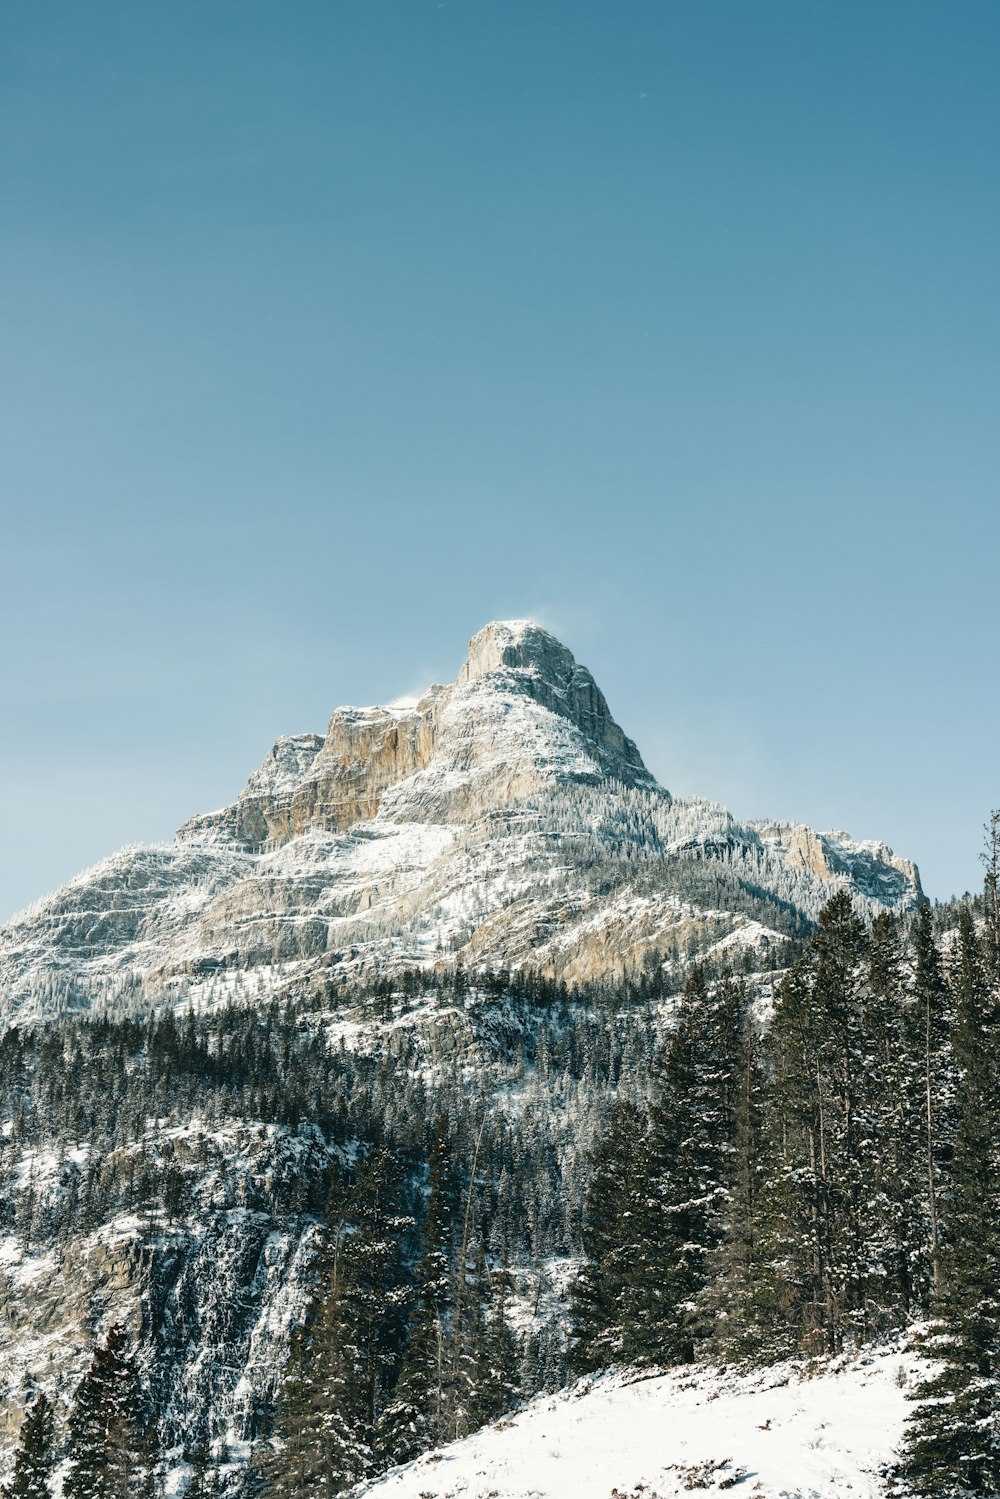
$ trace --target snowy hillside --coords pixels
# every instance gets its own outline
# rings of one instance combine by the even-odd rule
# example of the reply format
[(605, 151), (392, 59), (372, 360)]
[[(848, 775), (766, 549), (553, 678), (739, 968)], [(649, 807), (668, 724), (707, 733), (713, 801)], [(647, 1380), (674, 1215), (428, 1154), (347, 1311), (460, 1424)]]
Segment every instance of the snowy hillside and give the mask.
[(185, 822), (171, 846), (125, 848), (0, 928), (0, 1020), (47, 1018), (96, 1005), (139, 1012), (162, 999), (201, 1004), (205, 988), (225, 976), (231, 997), (252, 999), (260, 976), (272, 993), (417, 967), (526, 968), (573, 982), (649, 970), (722, 944), (759, 951), (814, 919), (835, 888), (847, 886), (868, 911), (911, 909), (920, 895), (916, 868), (883, 845), (779, 822), (742, 823), (708, 800), (676, 800), (650, 776), (636, 747), (616, 724), (595, 681), (562, 644), (532, 623), (491, 623), (470, 642), (468, 656), (452, 687), (432, 686), (416, 704), (336, 710), (325, 733), (280, 738), (232, 806)]
[(353, 1491), (376, 1499), (639, 1499), (672, 1499), (693, 1490), (721, 1491), (783, 1499), (879, 1499), (887, 1493), (885, 1471), (893, 1461), (907, 1409), (906, 1391), (915, 1380), (915, 1357), (894, 1347), (814, 1365), (784, 1364), (743, 1375), (696, 1366), (649, 1378), (632, 1371), (610, 1373), (581, 1383), (553, 1397), (539, 1397), (521, 1412)]

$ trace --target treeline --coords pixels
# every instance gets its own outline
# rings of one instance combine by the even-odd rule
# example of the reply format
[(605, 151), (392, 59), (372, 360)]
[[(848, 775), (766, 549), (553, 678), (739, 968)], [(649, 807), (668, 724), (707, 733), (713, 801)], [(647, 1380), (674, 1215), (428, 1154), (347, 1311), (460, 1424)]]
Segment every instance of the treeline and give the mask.
[(705, 1360), (772, 1362), (788, 1356), (837, 1353), (930, 1318), (926, 1347), (943, 1368), (926, 1381), (915, 1409), (900, 1472), (914, 1495), (968, 1496), (1000, 1491), (1000, 820), (990, 824), (985, 895), (940, 942), (929, 908), (906, 924), (884, 913), (867, 926), (843, 892), (828, 902), (808, 949), (779, 984), (770, 1017), (757, 1016), (739, 977), (711, 983), (697, 966), (690, 974), (675, 1026), (655, 1066), (657, 1088), (650, 1106), (621, 1096), (597, 1150), (585, 1210), (585, 1263), (574, 1289), (571, 1364), (580, 1373), (620, 1360), (651, 1364)]
[[(366, 1467), (466, 1429), (502, 1403), (561, 1385), (565, 1378), (564, 1339), (550, 1269), (578, 1257), (588, 1152), (604, 1127), (615, 1089), (644, 1087), (657, 1045), (659, 1008), (646, 985), (596, 987), (585, 999), (532, 975), (467, 975), (458, 970), (445, 975), (410, 974), (395, 983), (248, 1006), (226, 1004), (139, 1019), (75, 1016), (52, 1025), (8, 1030), (0, 1039), (0, 1231), (10, 1253), (64, 1267), (75, 1320), (106, 1327), (102, 1287), (88, 1278), (94, 1241), (130, 1239), (140, 1279), (129, 1318), (141, 1392), (143, 1437), (151, 1482), (183, 1453), (205, 1480), (237, 1485), (238, 1468), (221, 1460), (226, 1434), (256, 1443), (255, 1475), (277, 1482), (269, 1444), (282, 1453), (292, 1412), (286, 1389), (273, 1404), (286, 1335), (278, 1329), (261, 1365), (257, 1327), (289, 1275), (310, 1297), (307, 1311), (292, 1301), (280, 1318), (295, 1325), (290, 1380), (319, 1382), (354, 1427), (362, 1375), (341, 1386), (321, 1329), (358, 1316), (369, 1331), (352, 1336), (367, 1393), (350, 1465)], [(357, 1260), (378, 1222), (389, 1281), (369, 1296)], [(334, 1241), (342, 1299), (336, 1312), (320, 1310)], [(60, 1460), (67, 1452), (66, 1424), (57, 1419), (52, 1439)], [(389, 1304), (385, 1325), (371, 1324), (371, 1308), (384, 1293)], [(130, 1470), (131, 1494), (142, 1479), (139, 1463)], [(420, 1393), (433, 1362), (432, 1394)], [(517, 1292), (520, 1314), (504, 1318)], [(365, 1205), (374, 1191), (381, 1220)]]
[[(489, 1254), (516, 1262), (577, 1252), (587, 1149), (623, 1076), (640, 1087), (657, 1045), (656, 986), (604, 987), (582, 1001), (558, 983), (529, 976), (485, 986), (458, 971), (446, 977), (413, 974), (399, 986), (379, 985), (365, 992), (338, 992), (332, 1020), (322, 996), (252, 1007), (225, 1005), (206, 1012), (162, 1013), (147, 1020), (80, 1017), (37, 1028), (11, 1029), (0, 1037), (0, 1233), (16, 1233), (25, 1252), (40, 1252), (86, 1235), (118, 1216), (135, 1217), (149, 1233), (184, 1222), (204, 1207), (242, 1207), (281, 1222), (294, 1214), (322, 1217), (333, 1166), (342, 1153), (388, 1143), (411, 1178), (429, 1158), (437, 1115), (448, 1116), (457, 1154), (469, 1160), (485, 1114), (485, 1131), (479, 1143), (479, 1178), (491, 1201), (484, 1222)], [(273, 1147), (267, 1170), (235, 1176), (215, 1143), (247, 1126), (297, 1144), (295, 1148)], [(199, 1198), (199, 1184), (210, 1167), (221, 1173), (211, 1204)], [(341, 1019), (370, 1040), (348, 1049), (336, 1035)], [(515, 1093), (522, 1101), (515, 1110), (503, 1106)]]

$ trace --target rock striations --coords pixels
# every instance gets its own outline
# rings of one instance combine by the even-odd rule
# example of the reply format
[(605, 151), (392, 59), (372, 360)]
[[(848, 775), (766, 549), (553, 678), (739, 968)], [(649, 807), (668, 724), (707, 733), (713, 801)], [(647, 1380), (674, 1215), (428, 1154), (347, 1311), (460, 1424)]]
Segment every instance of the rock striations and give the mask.
[(760, 945), (813, 919), (836, 886), (847, 885), (865, 907), (906, 909), (920, 898), (917, 868), (880, 844), (781, 823), (741, 823), (712, 802), (673, 799), (648, 772), (636, 747), (618, 726), (590, 673), (553, 636), (529, 621), (491, 623), (474, 637), (454, 685), (431, 687), (417, 702), (335, 710), (325, 733), (280, 737), (231, 807), (186, 821), (172, 845), (125, 848), (0, 928), (0, 1020), (42, 1018), (98, 1003), (141, 1009), (171, 998), (197, 1000), (209, 987), (238, 992), (252, 975), (276, 987), (415, 966), (528, 967), (575, 982), (666, 961), (721, 945)]

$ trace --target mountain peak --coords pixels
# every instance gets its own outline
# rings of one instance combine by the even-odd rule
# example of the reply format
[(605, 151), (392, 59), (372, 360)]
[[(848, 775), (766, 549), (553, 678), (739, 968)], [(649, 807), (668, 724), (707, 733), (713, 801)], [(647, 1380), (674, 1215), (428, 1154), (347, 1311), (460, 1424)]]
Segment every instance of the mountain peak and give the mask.
[(692, 949), (691, 941), (755, 944), (815, 917), (834, 888), (849, 887), (868, 909), (910, 909), (920, 897), (917, 870), (883, 846), (782, 823), (743, 824), (709, 802), (673, 800), (649, 773), (591, 675), (555, 637), (530, 619), (490, 622), (473, 637), (456, 682), (389, 708), (338, 707), (324, 733), (281, 737), (231, 805), (187, 820), (169, 847), (124, 849), (0, 931), (0, 1018), (45, 1011), (81, 996), (154, 995), (256, 967), (299, 984), (327, 972), (376, 972), (459, 959), (470, 967), (527, 965), (576, 983)]
[(466, 659), (457, 679), (459, 685), (503, 669), (534, 670), (544, 677), (560, 682), (572, 673), (577, 664), (570, 651), (550, 633), (529, 619), (491, 621), (470, 639)]
[(588, 669), (577, 662), (571, 652), (555, 637), (533, 621), (525, 619), (490, 622), (469, 641), (467, 658), (459, 673), (454, 690), (459, 693), (482, 682), (494, 681), (532, 698), (543, 707), (571, 722), (592, 749), (604, 772), (629, 783), (654, 784), (633, 741), (626, 736), (612, 716), (606, 700)]

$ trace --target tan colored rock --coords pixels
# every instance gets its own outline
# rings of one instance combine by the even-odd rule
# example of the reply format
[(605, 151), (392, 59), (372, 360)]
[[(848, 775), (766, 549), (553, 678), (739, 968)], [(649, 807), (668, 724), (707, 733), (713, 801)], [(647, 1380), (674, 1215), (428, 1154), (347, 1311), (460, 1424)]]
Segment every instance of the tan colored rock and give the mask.
[[(182, 999), (189, 978), (198, 992), (229, 975), (258, 971), (269, 990), (329, 973), (371, 974), (416, 965), (531, 966), (573, 981), (642, 968), (667, 949), (712, 943), (720, 914), (730, 923), (759, 896), (763, 925), (792, 911), (814, 918), (835, 888), (848, 887), (865, 909), (907, 909), (920, 896), (917, 869), (884, 846), (786, 823), (740, 824), (721, 808), (697, 799), (677, 803), (649, 774), (590, 674), (559, 641), (530, 621), (495, 622), (474, 636), (456, 681), (404, 704), (335, 710), (324, 733), (279, 738), (231, 807), (189, 820), (170, 847), (126, 849), (0, 930), (0, 1016), (51, 1014), (89, 1002), (146, 1005), (168, 992)], [(725, 913), (699, 910), (689, 894), (721, 890)], [(683, 905), (690, 932), (674, 931)], [(705, 864), (719, 875), (699, 880)]]

